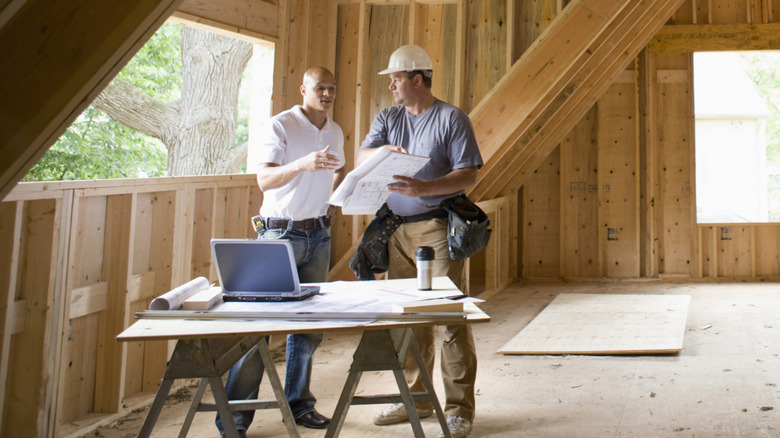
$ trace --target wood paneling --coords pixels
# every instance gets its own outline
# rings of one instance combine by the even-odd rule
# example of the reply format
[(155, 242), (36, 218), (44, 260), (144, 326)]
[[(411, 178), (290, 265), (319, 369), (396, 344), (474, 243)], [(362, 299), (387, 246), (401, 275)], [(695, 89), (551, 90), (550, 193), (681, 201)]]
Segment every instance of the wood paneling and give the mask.
[(468, 90), (463, 107), (463, 111), (470, 112), (487, 95), (493, 87), (505, 74), (507, 66), (507, 42), (505, 29), (508, 24), (504, 0), (475, 0), (468, 2), (467, 15), (469, 17), (467, 39), (466, 89)]
[(559, 149), (556, 149), (535, 172), (523, 188), (523, 268), (523, 278), (556, 277), (560, 276), (560, 199), (558, 195), (559, 191), (560, 159)]
[(698, 51), (729, 51), (752, 50), (777, 50), (780, 46), (780, 23), (771, 23), (758, 26), (742, 23), (735, 24), (705, 25), (686, 25), (666, 26), (653, 37), (648, 46), (653, 53), (662, 54), (680, 54)]
[(192, 24), (202, 24), (214, 29), (220, 29), (235, 35), (241, 35), (273, 41), (279, 37), (277, 16), (279, 8), (271, 2), (264, 0), (222, 0), (216, 2), (201, 0), (183, 0), (173, 15)]
[(696, 236), (695, 227), (696, 223), (694, 197), (695, 192), (692, 89), (689, 72), (691, 62), (688, 56), (668, 56), (657, 58), (657, 88), (655, 97), (656, 103), (656, 142), (655, 151), (657, 191), (654, 191), (656, 218), (656, 236), (658, 244), (658, 267), (660, 275), (695, 275), (696, 257)]
[[(599, 210), (598, 220), (599, 244), (602, 249), (601, 258), (601, 276), (611, 278), (630, 278), (639, 276), (639, 171), (636, 88), (634, 81), (619, 81), (612, 85), (598, 102), (598, 188)], [(633, 79), (633, 71), (627, 71), (629, 79)]]
[(561, 182), (560, 186), (561, 208), (561, 275), (570, 278), (596, 278), (600, 276), (600, 264), (599, 245), (602, 228), (598, 226), (599, 197), (598, 146), (598, 118), (595, 106), (566, 137), (560, 146), (561, 154)]
[(469, 192), (477, 199), (488, 199), (520, 186), (537, 166), (586, 112), (609, 85), (634, 58), (681, 2), (680, 0), (643, 3), (588, 2), (584, 0), (570, 4), (492, 92), (471, 114), (478, 140), (484, 148), (487, 162), (476, 186)]

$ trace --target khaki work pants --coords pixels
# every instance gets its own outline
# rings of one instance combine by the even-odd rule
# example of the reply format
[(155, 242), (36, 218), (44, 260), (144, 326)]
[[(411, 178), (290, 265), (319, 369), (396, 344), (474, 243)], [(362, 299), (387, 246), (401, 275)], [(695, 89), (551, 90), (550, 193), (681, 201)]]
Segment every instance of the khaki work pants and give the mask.
[[(475, 397), (474, 389), (477, 367), (476, 351), (470, 324), (459, 324), (446, 326), (426, 327), (415, 329), (416, 340), (428, 372), (432, 377), (435, 357), (435, 329), (444, 337), (441, 347), (441, 371), (445, 392), (445, 411), (447, 415), (459, 416), (474, 421)], [(388, 278), (416, 278), (415, 252), (418, 246), (430, 246), (434, 248), (435, 258), (433, 265), (433, 276), (448, 276), (464, 293), (468, 294), (463, 260), (456, 261), (450, 260), (447, 244), (447, 219), (430, 219), (432, 220), (402, 224), (394, 233), (388, 243)], [(415, 365), (411, 353), (407, 358), (404, 372), (411, 392), (420, 392), (425, 390), (419, 371)], [(431, 403), (419, 403), (417, 409), (432, 409)]]

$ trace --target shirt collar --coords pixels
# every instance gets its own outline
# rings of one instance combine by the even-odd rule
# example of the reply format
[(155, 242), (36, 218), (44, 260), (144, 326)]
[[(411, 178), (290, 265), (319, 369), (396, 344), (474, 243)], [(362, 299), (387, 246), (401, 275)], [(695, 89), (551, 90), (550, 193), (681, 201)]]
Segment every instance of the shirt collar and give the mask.
[[(302, 110), (302, 105), (295, 105), (293, 108), (293, 113), (295, 116), (296, 120), (301, 127), (311, 127), (319, 130), (316, 126), (312, 124)], [(325, 123), (321, 131), (329, 131), (331, 126), (331, 121), (328, 115), (326, 115)]]

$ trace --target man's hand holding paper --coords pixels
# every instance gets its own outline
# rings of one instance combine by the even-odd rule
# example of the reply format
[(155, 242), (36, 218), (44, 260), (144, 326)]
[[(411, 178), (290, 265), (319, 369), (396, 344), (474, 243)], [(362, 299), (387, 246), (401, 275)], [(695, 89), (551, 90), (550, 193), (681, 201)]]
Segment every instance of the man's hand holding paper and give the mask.
[(349, 172), (342, 183), (334, 192), (330, 199), (330, 204), (341, 206), (343, 214), (366, 214), (373, 215), (384, 203), (391, 192), (390, 185), (399, 183), (398, 177), (413, 177), (431, 158), (408, 154), (404, 148), (389, 145), (378, 149), (367, 158), (360, 163), (353, 171)]

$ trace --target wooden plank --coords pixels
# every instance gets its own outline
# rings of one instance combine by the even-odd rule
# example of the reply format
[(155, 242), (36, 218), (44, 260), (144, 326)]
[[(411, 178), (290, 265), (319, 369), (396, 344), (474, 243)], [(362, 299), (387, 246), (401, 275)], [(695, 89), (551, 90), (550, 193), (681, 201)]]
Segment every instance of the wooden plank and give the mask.
[(80, 196), (104, 196), (118, 194), (158, 192), (183, 189), (183, 187), (206, 188), (218, 184), (222, 187), (236, 187), (256, 185), (256, 176), (252, 174), (234, 174), (230, 175), (210, 175), (183, 177), (171, 177), (80, 181), (60, 181), (20, 183), (14, 189), (3, 201), (8, 201), (61, 198), (65, 191), (77, 190)]
[[(21, 249), (24, 206), (22, 202), (2, 202), (0, 206), (0, 239), (5, 242), (10, 242), (8, 250), (0, 252), (0, 305), (0, 327), (2, 331), (0, 338), (0, 387), (8, 388), (8, 379), (12, 336), (20, 328), (16, 325), (24, 319), (17, 316), (17, 303), (22, 301), (16, 301), (16, 292), (18, 287), (19, 261)], [(0, 396), (0, 423), (3, 423), (3, 415), (7, 392), (3, 390), (3, 396)], [(4, 432), (0, 426), (0, 433)]]
[[(516, 254), (516, 237), (513, 232), (517, 228), (512, 221), (512, 209), (516, 207), (513, 197), (504, 197), (488, 201), (484, 201), (478, 204), (489, 217), (493, 233), (487, 247), (478, 254), (483, 259), (479, 261), (480, 267), (484, 270), (483, 279), (486, 293), (495, 293), (502, 290), (515, 280), (516, 272), (512, 267), (512, 254)], [(475, 257), (471, 257), (471, 272), (474, 272)]]
[[(604, 13), (609, 12), (617, 14), (609, 20), (603, 20), (600, 15), (574, 7), (582, 3), (574, 2), (556, 20), (559, 24), (553, 23), (546, 33), (550, 38), (540, 37), (524, 57), (527, 61), (518, 61), (512, 71), (494, 88), (490, 101), (483, 101), (480, 107), (489, 109), (472, 112), (477, 137), (483, 146), (487, 143), (488, 160), (477, 184), (470, 192), (478, 200), (492, 197), (520, 186), (535, 168), (614, 79), (633, 59), (679, 2), (675, 1), (631, 4), (625, 11), (613, 3), (604, 6)], [(583, 59), (567, 59), (565, 53), (584, 40), (591, 44), (582, 49)], [(568, 24), (572, 26), (565, 33), (565, 41), (555, 40), (557, 28)], [(521, 95), (529, 92), (536, 80), (543, 91), (534, 97)], [(577, 74), (557, 76), (567, 67), (577, 66)], [(559, 65), (561, 72), (554, 68), (544, 74), (537, 74), (542, 67)], [(560, 60), (551, 61), (549, 56), (563, 56)], [(546, 92), (549, 100), (540, 102)], [(616, 22), (609, 27), (604, 21)], [(499, 148), (500, 154), (491, 156)], [(513, 112), (504, 111), (512, 106)], [(517, 102), (528, 102), (520, 106)]]
[[(361, 9), (360, 5), (347, 4), (338, 6), (337, 41), (335, 45), (337, 49), (335, 73), (337, 82), (345, 86), (339, 87), (333, 110), (333, 119), (341, 126), (344, 136), (345, 169), (354, 169), (356, 152), (362, 140), (358, 131), (358, 120), (357, 101), (358, 91), (361, 87), (358, 77), (359, 64), (363, 63), (359, 51), (361, 37), (359, 31), (361, 20), (360, 13)], [(356, 221), (354, 216), (343, 216), (339, 211), (335, 222), (332, 226), (331, 261), (336, 261), (343, 255), (347, 254), (355, 239), (353, 231)], [(332, 263), (333, 267), (338, 263)]]
[[(249, 212), (248, 208), (249, 204), (249, 191), (247, 187), (239, 187), (235, 188), (220, 189), (220, 193), (224, 193), (224, 200), (218, 196), (219, 203), (224, 202), (224, 210), (226, 214), (222, 232), (225, 237), (241, 238), (250, 237), (247, 233), (247, 224), (250, 220)], [(215, 234), (214, 237), (219, 237)]]
[(9, 332), (11, 335), (20, 333), (23, 331), (25, 324), (25, 317), (27, 304), (25, 300), (18, 300), (13, 303), (10, 313), (11, 319), (10, 329)]
[(100, 282), (94, 284), (73, 289), (70, 294), (70, 308), (69, 319), (75, 319), (87, 315), (93, 314), (107, 309), (108, 295), (108, 282)]
[(216, 2), (201, 0), (184, 0), (173, 14), (173, 17), (178, 17), (196, 23), (204, 24), (228, 31), (232, 33), (250, 35), (269, 40), (275, 40), (278, 36), (278, 7), (273, 2), (246, 0), (222, 0)]
[(754, 227), (755, 233), (755, 249), (754, 253), (755, 259), (755, 269), (757, 277), (772, 276), (780, 276), (780, 228), (775, 224), (767, 224)]
[(560, 199), (558, 195), (560, 182), (560, 150), (556, 149), (539, 168), (534, 171), (532, 176), (524, 186), (523, 231), (526, 237), (523, 242), (524, 272), (523, 278), (556, 277), (560, 276)]
[[(92, 412), (94, 399), (97, 341), (99, 330), (99, 319), (96, 313), (75, 319), (65, 319), (62, 334), (63, 348), (61, 354), (61, 365), (58, 395), (56, 424), (60, 425)], [(70, 291), (102, 280), (102, 263), (104, 258), (105, 242), (106, 209), (107, 199), (100, 196), (92, 197), (76, 196), (74, 200), (72, 228), (69, 234), (80, 237), (72, 239), (68, 257), (70, 261), (66, 289)], [(65, 296), (64, 315), (70, 315), (70, 298)]]
[(158, 243), (157, 239), (152, 239), (152, 231), (156, 193), (155, 192), (136, 194), (134, 216), (134, 233), (133, 252), (131, 256), (133, 271), (131, 271), (128, 280), (128, 297), (127, 301), (131, 302), (136, 300), (130, 289), (134, 286), (133, 281), (133, 277), (137, 274), (147, 273), (150, 269), (150, 265), (151, 253), (155, 250)]
[(748, 20), (747, 16), (748, 12), (747, 7), (747, 2), (744, 0), (719, 0), (716, 2), (712, 2), (710, 8), (710, 24), (721, 24), (741, 22), (747, 22)]
[[(581, 111), (596, 100), (610, 83), (619, 76), (620, 71), (615, 68), (631, 63), (626, 56), (635, 52), (627, 50), (620, 51), (616, 56), (604, 56), (609, 51), (645, 40), (652, 28), (650, 23), (656, 23), (665, 7), (658, 6), (658, 8), (644, 11), (634, 10), (614, 28), (608, 33), (599, 37), (592, 50), (593, 58), (600, 59), (605, 65), (582, 69), (571, 79), (570, 84), (589, 84), (583, 94), (575, 93), (570, 96), (571, 89), (558, 95), (538, 118), (539, 125), (528, 127), (529, 136), (513, 146), (515, 153), (504, 156), (510, 163), (499, 160), (492, 161), (509, 170), (502, 175), (495, 173), (489, 178), (485, 179), (485, 188), (498, 181), (503, 187), (494, 188), (499, 193), (503, 190), (509, 190), (520, 185), (529, 176), (528, 172), (538, 166), (547, 153), (580, 116)], [(633, 16), (643, 12), (655, 13), (654, 18)], [(597, 77), (585, 78), (594, 72), (611, 72)], [(638, 23), (649, 23), (640, 29), (633, 28)], [(621, 41), (610, 40), (616, 35)], [(637, 53), (640, 46), (633, 46)], [(479, 185), (473, 190), (479, 190)]]
[(466, 23), (467, 7), (465, 0), (459, 0), (456, 5), (455, 18), (456, 20), (454, 45), (456, 50), (453, 74), (454, 78), (454, 94), (452, 104), (463, 110), (467, 91), (465, 86), (467, 79), (465, 75), (467, 61), (466, 60), (466, 37), (468, 32)]
[(334, 65), (334, 58), (331, 56), (333, 52), (335, 41), (336, 29), (332, 27), (333, 22), (330, 18), (331, 8), (331, 1), (313, 0), (309, 0), (309, 35), (307, 47), (308, 51), (307, 68), (313, 66), (324, 66), (333, 71)]
[(515, 40), (512, 52), (513, 60), (512, 64), (523, 55), (523, 54), (554, 20), (558, 13), (558, 1), (554, 0), (536, 0), (528, 2), (512, 2), (515, 6)]
[(690, 295), (591, 294), (560, 294), (521, 331), (497, 352), (507, 354), (592, 354), (596, 355), (611, 354), (668, 354), (682, 350), (689, 304), (691, 299)]
[(741, 23), (739, 24), (683, 25), (664, 26), (651, 40), (648, 45), (650, 51), (657, 54), (679, 54), (700, 51), (730, 51), (753, 50), (780, 50), (780, 23), (752, 24)]
[(719, 277), (732, 278), (750, 278), (752, 275), (752, 253), (753, 249), (751, 245), (750, 228), (736, 224), (725, 224), (717, 227), (719, 230), (717, 245), (718, 256), (717, 267)]
[(211, 260), (210, 237), (214, 234), (212, 229), (214, 214), (215, 194), (213, 189), (204, 189), (195, 191), (195, 199), (192, 234), (190, 238), (192, 243), (191, 268), (189, 275), (192, 278), (199, 276), (203, 276), (212, 280), (211, 272), (212, 264)]
[(438, 5), (425, 5), (417, 4), (415, 8), (416, 12), (415, 17), (416, 23), (414, 27), (416, 34), (415, 38), (416, 44), (424, 48), (432, 58), (434, 75), (432, 83), (432, 91), (435, 96), (444, 101), (452, 103), (455, 99), (455, 77), (449, 72), (455, 72), (456, 54), (452, 48), (456, 43), (457, 5), (452, 4)]
[(146, 0), (120, 3), (106, 0), (65, 0), (53, 3), (43, 0), (28, 0), (22, 6), (15, 2), (3, 18), (4, 24), (0, 33), (0, 59), (15, 59), (0, 72), (0, 117), (8, 128), (0, 132), (0, 156), (5, 157), (0, 163), (0, 199), (4, 197), (107, 84), (173, 11), (180, 0)]
[(136, 274), (129, 277), (128, 283), (127, 302), (143, 301), (147, 302), (155, 296), (155, 289), (156, 275), (155, 271), (149, 271), (142, 274)]
[[(188, 227), (177, 222), (179, 204), (186, 204), (178, 192), (157, 193), (155, 204), (151, 238), (157, 244), (150, 258), (150, 268), (155, 274), (155, 280), (154, 291), (143, 300), (130, 306), (130, 311), (127, 316), (126, 326), (130, 326), (135, 321), (132, 317), (135, 311), (146, 309), (151, 299), (173, 288), (173, 284), (182, 284), (174, 280), (175, 267), (171, 266), (170, 260), (176, 257), (177, 248), (174, 236), (183, 235)], [(125, 389), (125, 398), (131, 387), (134, 391), (154, 391), (158, 383), (163, 376), (167, 362), (173, 349), (168, 349), (168, 343), (160, 342), (150, 343), (129, 343), (128, 348), (128, 358), (132, 352), (138, 352), (138, 356), (133, 358), (132, 364), (129, 359), (127, 365), (126, 385), (136, 385)], [(185, 260), (189, 260), (189, 254), (185, 254)], [(254, 182), (250, 187), (257, 187)]]
[[(607, 13), (615, 15), (621, 10), (613, 4), (595, 4), (601, 8), (593, 12), (588, 4), (582, 0), (571, 4), (531, 46), (524, 55), (485, 98), (470, 113), (484, 157), (489, 160), (501, 147), (499, 141), (510, 134), (503, 131), (513, 129), (531, 112), (533, 107), (545, 97), (544, 92), (556, 83), (557, 79), (552, 71), (545, 71), (551, 66), (558, 66), (563, 69), (578, 62), (578, 54), (587, 48), (594, 35), (603, 30), (611, 17)], [(513, 112), (504, 112), (510, 102)], [(491, 136), (498, 136), (494, 140), (484, 141)]]
[(656, 116), (654, 95), (657, 85), (655, 73), (656, 69), (654, 56), (645, 48), (640, 54), (637, 61), (638, 77), (639, 140), (640, 182), (640, 276), (645, 277), (654, 277), (658, 274), (656, 234), (656, 217), (653, 191), (656, 186), (657, 171), (656, 166)]
[[(300, 87), (304, 73), (309, 66), (310, 60), (310, 54), (308, 48), (311, 36), (311, 10), (312, 6), (310, 0), (288, 0), (284, 9), (287, 14), (283, 16), (286, 41), (283, 49), (283, 63), (275, 65), (275, 71), (280, 69), (284, 72), (283, 85), (284, 89), (281, 97), (283, 104), (283, 110), (301, 102)], [(276, 100), (276, 94), (273, 99)]]
[(504, 75), (506, 71), (507, 55), (507, 44), (504, 26), (507, 22), (506, 11), (503, 0), (477, 0), (468, 2), (467, 16), (469, 29), (467, 40), (467, 57), (469, 61), (466, 66), (466, 85), (468, 92), (464, 100), (463, 111), (470, 112), (486, 96), (490, 93), (492, 88)]
[(717, 241), (717, 231), (715, 226), (699, 226), (698, 241), (699, 239), (700, 265), (699, 271), (702, 278), (718, 278), (718, 273), (717, 266), (718, 262)]
[[(282, 67), (287, 64), (287, 56), (290, 32), (289, 26), (279, 25), (279, 39), (274, 46), (274, 68), (272, 84), (272, 105), (271, 114), (275, 115), (288, 108), (287, 103), (287, 85), (288, 77), (286, 68)], [(279, 23), (286, 21), (289, 17), (291, 7), (290, 2), (286, 1), (279, 4), (279, 12), (278, 10)]]
[(598, 157), (599, 203), (598, 224), (604, 226), (599, 230), (601, 251), (601, 276), (611, 278), (639, 277), (639, 170), (636, 91), (634, 83), (619, 83), (615, 82), (598, 102)]
[(380, 110), (395, 104), (391, 93), (388, 89), (389, 81), (387, 74), (379, 76), (378, 72), (387, 68), (388, 63), (391, 53), (403, 45), (408, 44), (409, 37), (408, 32), (409, 9), (408, 5), (371, 6), (370, 19), (368, 26), (368, 49), (371, 54), (368, 60), (368, 69), (367, 76), (369, 87), (367, 120), (366, 131), (360, 136), (362, 140), (368, 132), (368, 127)]
[(696, 6), (697, 1), (702, 1), (700, 0), (685, 0), (676, 11), (670, 19), (670, 23), (679, 24), (697, 24), (697, 9), (701, 9)]
[(12, 339), (9, 357), (14, 359), (8, 363), (8, 377), (4, 391), (5, 407), (3, 426), (10, 434), (21, 436), (40, 436), (43, 432), (39, 419), (47, 412), (43, 409), (43, 403), (46, 398), (48, 382), (44, 378), (48, 371), (45, 367), (51, 348), (50, 337), (54, 286), (51, 281), (53, 277), (50, 273), (53, 269), (53, 255), (57, 245), (53, 242), (54, 226), (58, 212), (55, 200), (42, 200), (25, 203), (22, 215), (21, 232), (19, 241), (17, 284), (12, 293), (17, 301), (24, 301), (24, 327)]
[(134, 232), (138, 208), (137, 195), (112, 196), (108, 198), (105, 231), (106, 235), (102, 276), (108, 283), (108, 306), (106, 311), (99, 314), (99, 334), (97, 339), (95, 379), (94, 412), (116, 412), (120, 409), (126, 354), (125, 346), (111, 341), (125, 329), (128, 316), (128, 302), (126, 293), (129, 283), (130, 274), (133, 270), (133, 258), (135, 237)]
[(57, 405), (59, 398), (63, 342), (61, 335), (65, 330), (66, 319), (67, 295), (66, 291), (69, 259), (73, 215), (74, 197), (74, 190), (65, 190), (60, 197), (55, 199), (55, 213), (52, 237), (53, 247), (52, 252), (52, 265), (59, 268), (50, 272), (49, 282), (52, 286), (51, 294), (52, 298), (50, 327), (48, 337), (49, 350), (45, 365), (46, 392), (41, 417), (40, 415), (42, 435), (47, 436), (56, 436), (60, 431), (58, 420), (59, 414), (59, 409)]
[(561, 160), (560, 190), (561, 208), (561, 275), (570, 278), (596, 278), (600, 276), (599, 237), (598, 205), (599, 200), (597, 114), (594, 106), (564, 139), (560, 146)]

